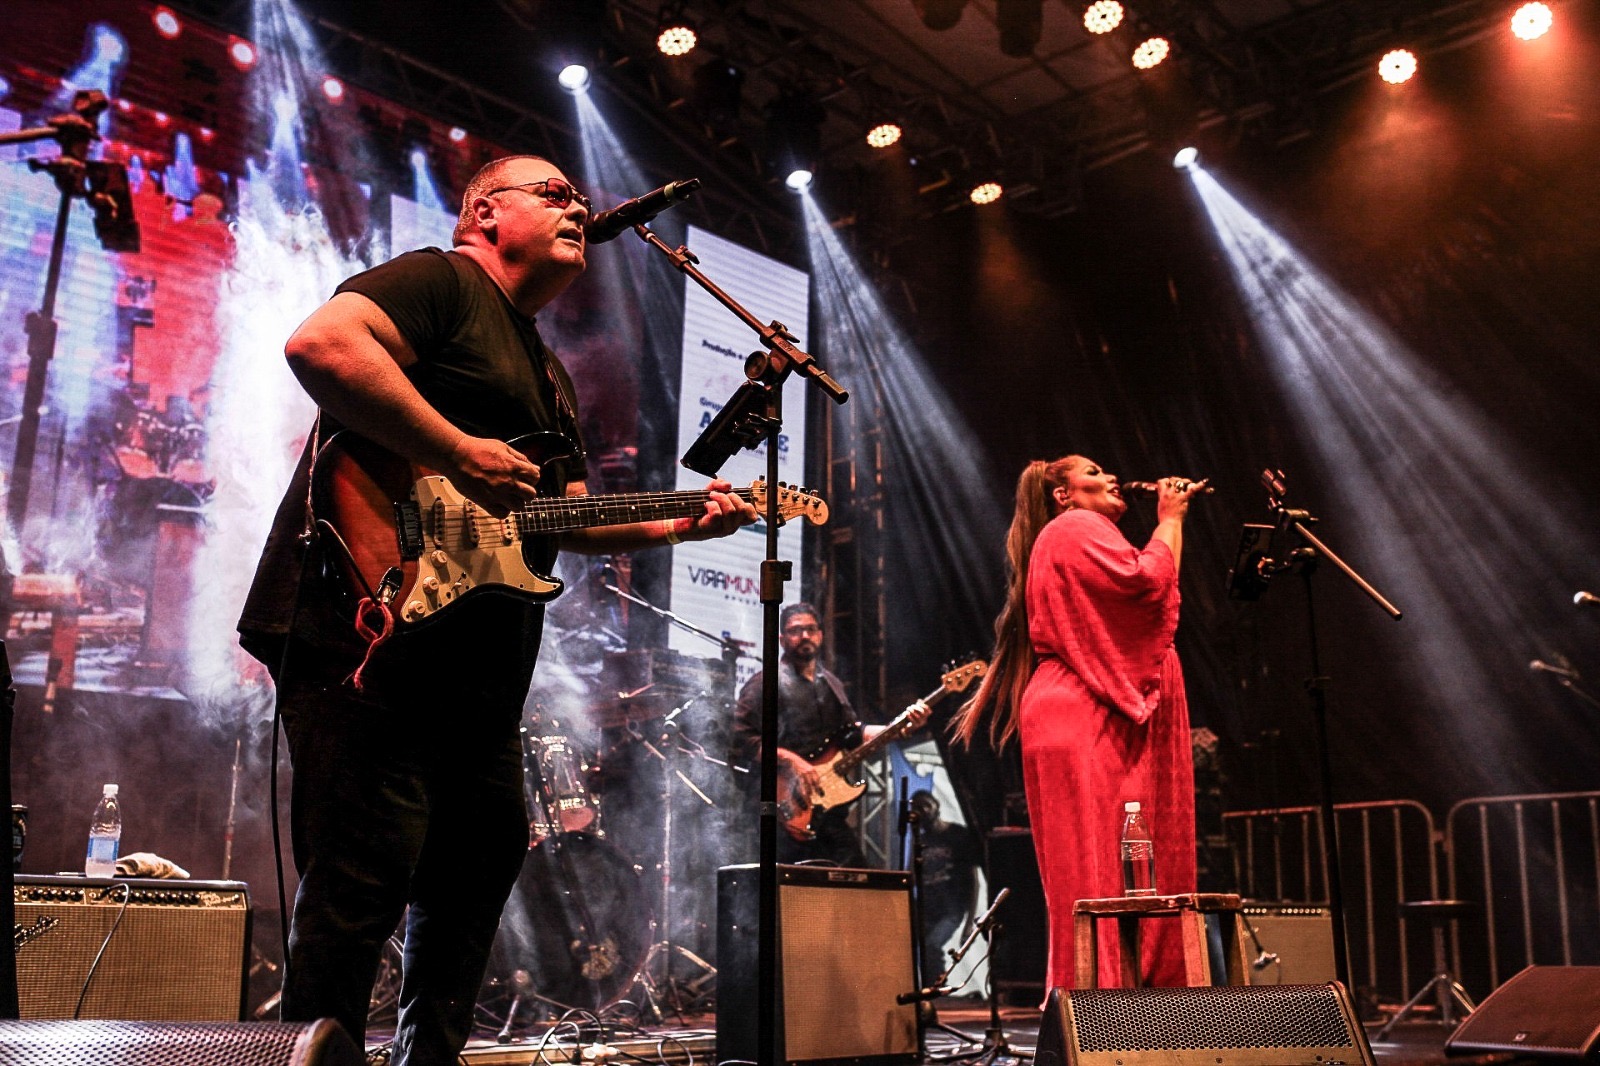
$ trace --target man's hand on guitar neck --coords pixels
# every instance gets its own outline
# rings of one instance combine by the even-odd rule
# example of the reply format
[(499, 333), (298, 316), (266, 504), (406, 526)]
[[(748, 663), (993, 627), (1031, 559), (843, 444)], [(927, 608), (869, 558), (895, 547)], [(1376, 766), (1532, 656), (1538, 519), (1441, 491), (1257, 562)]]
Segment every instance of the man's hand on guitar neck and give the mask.
[[(906, 720), (903, 731), (908, 734), (922, 727), (928, 720), (931, 714), (931, 707), (925, 700), (919, 699), (906, 708)], [(863, 741), (870, 740), (891, 727), (883, 725), (868, 725), (863, 727)]]
[(503, 517), (537, 495), (541, 468), (504, 441), (463, 435), (449, 454), (445, 469), (441, 470), (462, 493), (498, 518)]

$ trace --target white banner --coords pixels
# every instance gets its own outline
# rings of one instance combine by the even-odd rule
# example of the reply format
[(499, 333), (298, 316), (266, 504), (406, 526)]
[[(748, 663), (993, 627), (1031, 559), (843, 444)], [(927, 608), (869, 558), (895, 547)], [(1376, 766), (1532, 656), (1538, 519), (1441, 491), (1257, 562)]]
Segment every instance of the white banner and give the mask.
[[(726, 538), (673, 547), (673, 571), (670, 589), (672, 610), (688, 621), (710, 631), (752, 642), (749, 650), (759, 656), (762, 624), (760, 600), (760, 565), (765, 555), (765, 524), (760, 522)], [(756, 334), (691, 279), (686, 279), (678, 443), (680, 458), (744, 381), (745, 357), (761, 347)], [(803, 350), (807, 346), (809, 275), (751, 250), (690, 226), (687, 242), (707, 277), (764, 323), (779, 321), (789, 329)], [(784, 423), (779, 441), (779, 479), (791, 485), (805, 482), (806, 383), (792, 376), (783, 390)], [(766, 448), (739, 451), (723, 464), (718, 474), (741, 489), (765, 474)], [(794, 562), (793, 580), (786, 585), (787, 601), (798, 599), (804, 567), (800, 521), (788, 523), (780, 533), (780, 558)], [(714, 657), (718, 649), (694, 635), (672, 627), (669, 642), (671, 649), (695, 656)], [(707, 478), (680, 466), (676, 484), (679, 489), (702, 488)], [(739, 668), (739, 685), (759, 667), (757, 660), (743, 660)]]

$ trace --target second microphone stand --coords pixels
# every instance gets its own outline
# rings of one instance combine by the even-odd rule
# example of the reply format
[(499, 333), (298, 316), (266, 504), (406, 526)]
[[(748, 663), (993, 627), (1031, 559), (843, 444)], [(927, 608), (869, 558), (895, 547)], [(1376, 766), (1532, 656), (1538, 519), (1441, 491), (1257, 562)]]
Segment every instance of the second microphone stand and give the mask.
[[(1395, 621), (1401, 620), (1402, 612), (1308, 529), (1318, 520), (1309, 511), (1291, 508), (1286, 503), (1287, 490), (1283, 471), (1266, 470), (1260, 477), (1277, 521), (1275, 527), (1247, 526), (1241, 553), (1229, 578), (1229, 596), (1242, 600), (1258, 599), (1274, 575), (1287, 570), (1297, 571), (1303, 579), (1306, 596), (1311, 675), (1305, 684), (1312, 714), (1320, 781), (1320, 807), (1324, 862), (1333, 930), (1334, 961), (1338, 979), (1353, 989), (1349, 964), (1347, 934), (1342, 885), (1341, 853), (1333, 794), (1333, 779), (1327, 721), (1326, 679), (1321, 670), (1312, 578), (1318, 559), (1326, 559), (1342, 572)], [(1279, 541), (1279, 558), (1268, 556), (1273, 536)], [(1269, 537), (1266, 547), (1260, 543), (1263, 532)], [(1292, 534), (1291, 544), (1281, 543)]]

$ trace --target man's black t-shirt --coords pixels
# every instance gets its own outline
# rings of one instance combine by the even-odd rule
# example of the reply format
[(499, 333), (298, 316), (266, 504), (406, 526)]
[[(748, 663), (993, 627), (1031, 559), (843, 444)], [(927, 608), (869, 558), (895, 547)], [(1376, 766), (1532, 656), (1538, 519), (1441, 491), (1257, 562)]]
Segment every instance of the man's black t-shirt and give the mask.
[[(454, 425), (471, 435), (509, 440), (531, 432), (554, 431), (566, 435), (575, 447), (565, 472), (569, 481), (587, 478), (571, 379), (537, 332), (534, 321), (519, 313), (496, 283), (470, 258), (432, 248), (405, 254), (345, 281), (336, 291), (357, 293), (373, 301), (393, 322), (419, 359), (404, 372), (425, 400)], [(309, 442), (273, 523), (239, 625), (244, 648), (271, 667), (277, 667), (283, 639), (292, 632), (296, 641), (341, 655), (359, 654), (366, 643), (335, 609), (329, 580), (322, 575), (323, 553), (314, 550), (300, 584), (312, 449)], [(536, 642), (543, 611), (504, 597), (487, 597), (468, 613), (474, 633), (521, 634), (512, 643)], [(339, 428), (324, 416), (320, 438), (325, 441)], [(461, 624), (441, 618), (431, 629), (451, 630)]]

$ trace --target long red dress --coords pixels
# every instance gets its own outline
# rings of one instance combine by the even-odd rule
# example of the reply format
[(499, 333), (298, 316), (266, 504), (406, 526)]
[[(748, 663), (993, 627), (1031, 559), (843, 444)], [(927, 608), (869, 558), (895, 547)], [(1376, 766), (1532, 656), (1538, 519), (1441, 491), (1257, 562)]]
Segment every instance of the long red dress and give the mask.
[[(1177, 572), (1170, 548), (1158, 540), (1136, 550), (1107, 516), (1084, 510), (1068, 510), (1046, 525), (1031, 555), (1027, 594), (1031, 640), (1038, 662), (1020, 708), (1020, 730), (1028, 804), (1050, 923), (1049, 986), (1071, 987), (1074, 974), (1072, 908), (1075, 900), (1122, 895), (1119, 841), (1125, 800), (1141, 801), (1156, 841), (1156, 886), (1161, 893), (1194, 891), (1196, 838), (1192, 754), (1184, 684), (1173, 645), (1179, 611)], [(1184, 981), (1179, 930), (1171, 919), (1143, 923), (1143, 969), (1152, 985), (1181, 985)], [(1119, 955), (1114, 936), (1101, 935), (1099, 982), (1102, 987), (1119, 985)]]

